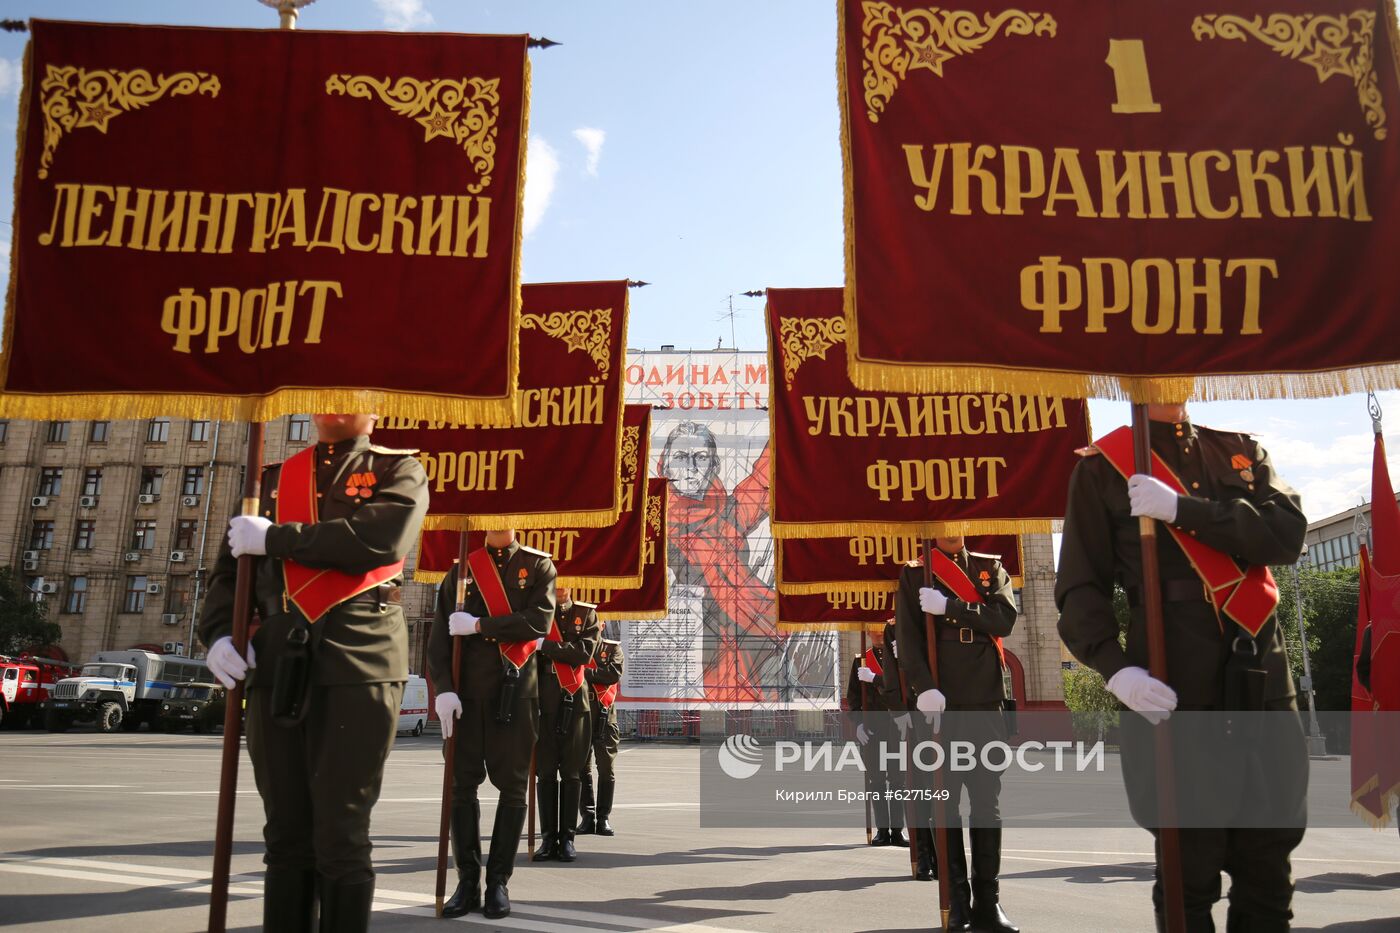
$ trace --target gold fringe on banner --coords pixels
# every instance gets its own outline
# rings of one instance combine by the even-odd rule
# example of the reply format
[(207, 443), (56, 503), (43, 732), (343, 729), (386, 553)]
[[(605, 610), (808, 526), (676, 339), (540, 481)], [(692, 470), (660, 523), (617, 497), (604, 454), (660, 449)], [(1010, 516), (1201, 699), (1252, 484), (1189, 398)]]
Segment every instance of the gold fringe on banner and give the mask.
[(795, 596), (822, 595), (832, 592), (851, 593), (884, 593), (898, 591), (898, 579), (882, 581), (859, 580), (855, 581), (824, 581), (801, 583), (792, 583), (784, 581), (780, 574), (776, 586), (778, 592), (784, 595)]
[(789, 632), (835, 632), (882, 631), (885, 626), (881, 623), (871, 624), (856, 622), (808, 623), (795, 623), (779, 621), (778, 626), (779, 630)]
[(574, 575), (560, 573), (556, 580), (556, 586), (570, 587), (576, 589), (595, 589), (628, 590), (639, 589), (643, 584), (643, 576), (639, 574), (634, 576), (618, 576)]
[[(509, 425), (514, 416), (515, 404), (511, 398), (481, 399), (408, 393), (377, 389), (333, 387), (325, 388), (289, 388), (254, 396), (141, 393), (91, 393), (64, 395), (0, 393), (0, 417), (34, 420), (139, 420), (161, 417), (182, 417), (203, 420), (251, 421), (264, 422), (292, 414), (366, 412), (413, 419), (501, 426)], [(13, 313), (7, 317), (7, 347)]]
[(433, 585), (441, 584), (448, 574), (444, 571), (432, 571), (415, 569), (412, 578), (414, 582)]
[(1400, 81), (1400, 23), (1397, 23), (1397, 8), (1394, 0), (1381, 0), (1381, 6), (1385, 9), (1388, 37), (1397, 76), (1397, 81)]
[(597, 618), (601, 621), (655, 621), (665, 619), (669, 614), (669, 609), (641, 612), (596, 612)]
[(1389, 823), (1389, 809), (1384, 795), (1378, 795), (1378, 803), (1382, 811), (1378, 814), (1361, 802), (1361, 798), (1376, 790), (1379, 785), (1379, 775), (1371, 778), (1352, 794), (1350, 807), (1351, 811), (1376, 830), (1384, 829)]
[(1039, 518), (1029, 519), (995, 519), (940, 522), (905, 523), (870, 521), (807, 523), (771, 522), (771, 532), (776, 539), (824, 538), (847, 538), (865, 535), (885, 535), (930, 538), (944, 536), (992, 534), (1013, 535), (1040, 533), (1059, 533), (1063, 519)]
[(600, 528), (615, 524), (620, 516), (620, 505), (615, 501), (613, 510), (534, 513), (509, 515), (455, 514), (429, 514), (424, 519), (423, 530), (486, 531), (499, 530), (507, 528), (518, 530), (543, 530), (575, 528)]

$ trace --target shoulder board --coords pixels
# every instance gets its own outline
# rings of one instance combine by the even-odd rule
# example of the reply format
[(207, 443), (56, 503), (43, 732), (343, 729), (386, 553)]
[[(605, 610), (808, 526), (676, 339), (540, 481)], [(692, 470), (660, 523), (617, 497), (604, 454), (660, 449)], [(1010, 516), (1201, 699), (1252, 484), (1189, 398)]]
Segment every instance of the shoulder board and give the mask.
[(419, 449), (398, 449), (390, 448), (374, 444), (370, 444), (369, 449), (375, 453), (387, 455), (392, 455), (413, 456), (419, 453)]
[(1101, 455), (1101, 450), (1096, 446), (1091, 445), (1078, 448), (1074, 451), (1079, 457), (1086, 458)]
[(921, 558), (917, 558), (906, 562), (904, 566), (907, 567), (914, 568), (921, 567), (923, 563)]
[(279, 461), (274, 463), (264, 463), (261, 469), (265, 472), (269, 470), (280, 468), (285, 461)]
[(550, 553), (520, 544), (519, 549), (521, 552), (531, 554), (539, 557), (548, 558), (553, 557)]
[(992, 554), (968, 551), (969, 556), (999, 561), (1003, 558), (998, 554)]
[(1204, 432), (1217, 435), (1222, 435), (1232, 437), (1252, 439), (1256, 436), (1253, 433), (1247, 432), (1228, 430), (1216, 429), (1200, 425), (1195, 425), (1198, 432)]
[(590, 610), (597, 610), (597, 605), (595, 604), (584, 602), (580, 600), (574, 600), (573, 605)]
[(605, 639), (601, 639), (599, 643), (603, 644), (615, 646), (620, 646), (620, 641)]

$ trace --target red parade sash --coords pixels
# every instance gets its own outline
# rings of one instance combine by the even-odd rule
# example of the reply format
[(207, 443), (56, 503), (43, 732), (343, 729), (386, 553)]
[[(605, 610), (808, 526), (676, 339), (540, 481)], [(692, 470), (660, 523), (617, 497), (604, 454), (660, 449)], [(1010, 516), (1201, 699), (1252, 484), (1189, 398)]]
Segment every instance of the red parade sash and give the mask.
[[(619, 692), (620, 682), (606, 685), (595, 683), (591, 685), (601, 704), (605, 709), (610, 708), (614, 703)], [(590, 659), (586, 667), (590, 669), (597, 669), (596, 659)]]
[[(571, 695), (576, 693), (584, 682), (583, 666), (573, 666), (557, 661), (553, 661), (554, 671), (562, 689)], [(562, 642), (562, 637), (556, 620), (551, 624), (551, 628), (546, 640), (553, 642)]]
[[(315, 622), (333, 607), (400, 575), (404, 567), (403, 560), (360, 574), (349, 574), (334, 570), (309, 568), (285, 557), (282, 561), (285, 589), (288, 597), (309, 622)], [(307, 525), (317, 523), (317, 511), (315, 469), (315, 445), (288, 458), (281, 467), (276, 494), (276, 523), (296, 522)]]
[[(470, 553), (467, 561), (469, 570), (476, 581), (488, 611), (492, 617), (507, 616), (513, 612), (507, 597), (505, 587), (500, 577), (499, 571), (486, 548), (482, 547)], [(517, 669), (521, 669), (536, 650), (536, 641), (510, 642), (499, 640), (498, 644), (503, 658)]]
[[(970, 604), (982, 604), (984, 600), (979, 590), (960, 566), (940, 549), (935, 546), (932, 550), (931, 569), (934, 577), (950, 589), (958, 599)], [(1003, 640), (999, 637), (991, 636), (999, 657), (1002, 668), (1006, 666)]]
[(883, 668), (879, 661), (876, 653), (873, 647), (866, 651), (864, 660), (865, 666), (878, 676), (883, 674)]
[[(1268, 566), (1251, 566), (1244, 572), (1232, 557), (1209, 546), (1171, 524), (1167, 524), (1167, 529), (1186, 556), (1209, 592), (1218, 615), (1222, 613), (1255, 637), (1274, 612), (1279, 602), (1277, 586)], [(1134, 459), (1131, 427), (1124, 426), (1112, 432), (1094, 445), (1126, 480), (1133, 474)], [(1179, 495), (1188, 495), (1184, 485), (1155, 451), (1152, 455), (1152, 474)]]

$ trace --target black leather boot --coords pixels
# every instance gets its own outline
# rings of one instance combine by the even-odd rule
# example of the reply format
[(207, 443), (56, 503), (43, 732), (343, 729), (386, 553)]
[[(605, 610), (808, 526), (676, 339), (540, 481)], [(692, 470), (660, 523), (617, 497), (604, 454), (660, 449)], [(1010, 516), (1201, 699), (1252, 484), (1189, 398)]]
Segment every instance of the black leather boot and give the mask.
[(947, 829), (948, 870), (949, 874), (948, 878), (950, 890), (950, 911), (946, 931), (966, 931), (972, 929), (971, 894), (968, 872), (967, 856), (963, 843), (963, 835), (961, 827)]
[(443, 918), (460, 917), (481, 906), (481, 863), (480, 808), (478, 799), (473, 797), (469, 800), (455, 800), (451, 815), (451, 841), (458, 882), (456, 890), (443, 906)]
[(999, 904), (999, 877), (1002, 831), (1000, 827), (992, 828), (970, 828), (969, 833), (972, 855), (972, 888), (974, 899), (972, 914), (973, 922), (978, 930), (990, 933), (1019, 933), (1019, 928), (1013, 925)]
[(315, 928), (317, 898), (316, 893), (316, 875), (314, 869), (279, 867), (269, 866), (266, 870), (264, 884), (263, 930), (269, 933), (311, 933)]
[[(1290, 928), (1288, 918), (1280, 916), (1262, 916), (1256, 913), (1250, 913), (1232, 904), (1227, 911), (1226, 933), (1286, 933)], [(1188, 922), (1188, 930), (1192, 929)]]
[(602, 836), (614, 836), (615, 832), (610, 824), (609, 819), (614, 800), (615, 784), (615, 779), (604, 780), (600, 778), (598, 789), (597, 818), (595, 829), (596, 834)]
[(483, 910), (483, 916), (489, 919), (499, 919), (510, 915), (510, 906), (507, 885), (512, 873), (526, 816), (526, 807), (498, 806), (486, 866), (486, 886)]
[(872, 837), (869, 844), (872, 846), (888, 846), (892, 844), (888, 829), (881, 828), (876, 831)]
[(576, 780), (567, 780), (560, 783), (559, 819), (558, 826), (558, 857), (560, 862), (571, 862), (576, 860), (577, 855), (574, 843), (575, 821), (579, 806), (581, 790), (581, 783)]
[(937, 878), (937, 862), (933, 836), (931, 829), (923, 828), (915, 831), (917, 851), (917, 859), (915, 875), (915, 880), (922, 881), (930, 881)]
[(909, 843), (901, 828), (896, 827), (889, 830), (889, 844), (896, 847), (909, 848)]
[(558, 782), (541, 780), (538, 783), (538, 810), (542, 840), (541, 846), (534, 853), (532, 861), (539, 862), (557, 860), (559, 856), (558, 829), (559, 819)]
[(320, 918), (319, 933), (367, 933), (376, 880), (372, 877), (352, 882), (328, 879), (323, 876), (319, 879)]
[(579, 823), (576, 832), (580, 835), (594, 834), (595, 828), (595, 802), (593, 781), (591, 772), (582, 776), (581, 783)]

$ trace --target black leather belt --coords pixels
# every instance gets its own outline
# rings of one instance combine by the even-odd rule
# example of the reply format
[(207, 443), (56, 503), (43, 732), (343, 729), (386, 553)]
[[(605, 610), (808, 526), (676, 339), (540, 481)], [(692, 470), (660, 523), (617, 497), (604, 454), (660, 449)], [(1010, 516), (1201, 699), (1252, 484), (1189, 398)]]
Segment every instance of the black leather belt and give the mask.
[[(357, 604), (369, 604), (378, 607), (380, 611), (385, 611), (389, 605), (399, 605), (402, 599), (402, 591), (400, 586), (390, 583), (378, 585), (345, 601), (340, 605)], [(290, 598), (283, 594), (278, 603), (263, 607), (262, 615), (264, 619), (291, 611), (292, 606)]]
[(990, 642), (992, 637), (965, 626), (950, 626), (945, 624), (938, 626), (938, 639), (945, 641), (957, 641), (967, 644), (982, 641)]
[[(1161, 588), (1164, 603), (1210, 602), (1205, 586), (1200, 579), (1178, 579), (1162, 581)], [(1127, 592), (1128, 601), (1131, 608), (1140, 608), (1143, 604), (1141, 587), (1128, 587)]]

